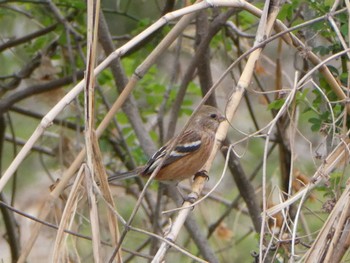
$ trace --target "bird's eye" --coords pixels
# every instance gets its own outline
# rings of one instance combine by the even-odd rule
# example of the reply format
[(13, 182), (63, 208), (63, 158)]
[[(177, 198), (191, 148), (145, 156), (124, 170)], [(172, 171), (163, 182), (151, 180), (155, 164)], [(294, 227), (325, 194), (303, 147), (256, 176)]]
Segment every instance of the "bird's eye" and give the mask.
[(211, 118), (216, 119), (217, 118), (217, 114), (213, 113), (210, 115)]

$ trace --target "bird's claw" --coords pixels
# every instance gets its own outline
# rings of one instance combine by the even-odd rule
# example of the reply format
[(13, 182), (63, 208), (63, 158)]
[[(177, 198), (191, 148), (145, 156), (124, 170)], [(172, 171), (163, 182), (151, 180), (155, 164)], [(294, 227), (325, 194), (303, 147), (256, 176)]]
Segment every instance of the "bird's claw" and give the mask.
[(208, 182), (209, 180), (209, 176), (207, 171), (205, 170), (200, 170), (202, 171), (198, 171), (194, 176), (194, 180), (198, 177), (204, 177)]

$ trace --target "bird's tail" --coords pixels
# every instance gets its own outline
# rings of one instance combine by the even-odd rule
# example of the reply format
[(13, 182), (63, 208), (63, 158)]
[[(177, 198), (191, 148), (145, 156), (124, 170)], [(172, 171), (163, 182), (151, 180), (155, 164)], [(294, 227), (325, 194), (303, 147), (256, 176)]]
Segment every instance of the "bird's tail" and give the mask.
[(134, 169), (134, 170), (121, 173), (117, 173), (113, 174), (108, 177), (108, 182), (110, 183), (114, 181), (116, 181), (128, 179), (137, 177), (141, 172), (142, 169), (138, 168)]

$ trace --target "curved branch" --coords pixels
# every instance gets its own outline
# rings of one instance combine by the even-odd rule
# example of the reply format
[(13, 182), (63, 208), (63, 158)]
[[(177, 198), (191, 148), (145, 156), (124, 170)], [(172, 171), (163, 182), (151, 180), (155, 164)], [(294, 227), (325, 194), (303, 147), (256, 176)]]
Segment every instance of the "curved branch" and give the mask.
[(39, 30), (21, 37), (13, 39), (10, 40), (1, 45), (0, 46), (0, 52), (1, 52), (9, 48), (11, 48), (18, 45), (26, 43), (31, 40), (37, 38), (53, 31), (57, 28), (58, 23), (56, 23), (50, 26)]
[[(38, 94), (52, 90), (60, 88), (65, 85), (67, 85), (73, 82), (73, 76), (68, 76), (46, 83), (33, 85), (26, 88), (22, 90), (20, 90), (0, 100), (0, 114), (2, 114), (7, 111), (17, 102), (36, 94)], [(81, 79), (83, 78), (83, 71), (79, 71), (77, 74), (78, 78)]]

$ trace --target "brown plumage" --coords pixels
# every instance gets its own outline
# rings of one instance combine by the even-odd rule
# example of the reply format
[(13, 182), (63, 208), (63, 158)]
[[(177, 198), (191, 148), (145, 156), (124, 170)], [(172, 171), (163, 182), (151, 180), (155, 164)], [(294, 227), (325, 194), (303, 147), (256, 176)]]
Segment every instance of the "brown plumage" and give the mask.
[(158, 172), (154, 179), (166, 182), (178, 182), (190, 177), (198, 172), (203, 166), (209, 157), (215, 142), (215, 135), (220, 123), (226, 119), (215, 107), (205, 105), (194, 115), (188, 127), (173, 138), (156, 152), (145, 165), (137, 168), (132, 171), (117, 175), (113, 175), (108, 178), (109, 181), (125, 179), (134, 177), (137, 175), (144, 177), (149, 177), (159, 164), (161, 164), (163, 158), (173, 143), (176, 141), (172, 150), (163, 162), (162, 167)]

